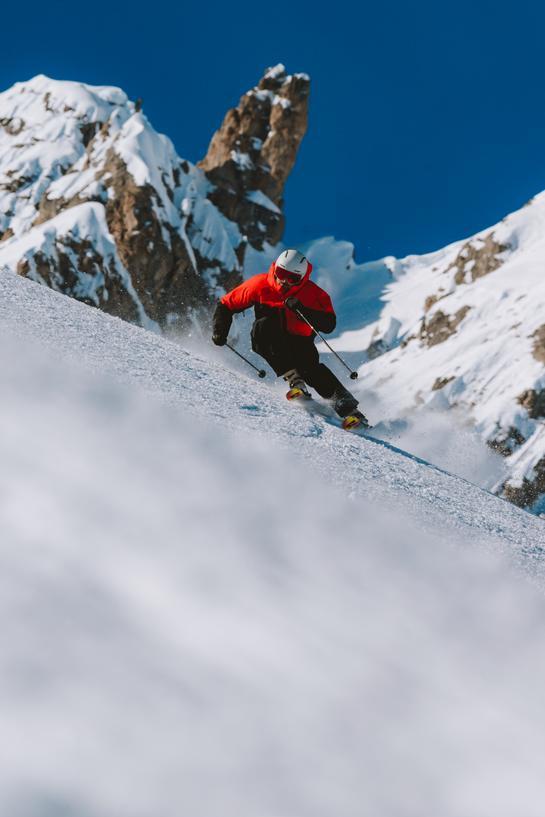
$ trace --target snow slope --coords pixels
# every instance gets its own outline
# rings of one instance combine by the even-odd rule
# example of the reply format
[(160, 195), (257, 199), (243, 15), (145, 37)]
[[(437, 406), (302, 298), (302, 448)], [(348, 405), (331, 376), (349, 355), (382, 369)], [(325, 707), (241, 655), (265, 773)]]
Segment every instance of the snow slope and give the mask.
[(206, 360), (163, 339), (9, 273), (0, 273), (0, 362), (2, 435), (0, 439), (0, 605), (2, 614), (0, 806), (3, 813), (26, 817), (67, 814), (89, 817), (154, 817), (159, 814), (285, 817), (440, 814), (444, 817), (540, 817), (545, 789), (542, 772), (545, 751), (542, 551), (545, 527), (540, 520), (479, 489), (377, 441), (352, 436), (287, 404), (277, 389), (225, 368), (228, 357)]

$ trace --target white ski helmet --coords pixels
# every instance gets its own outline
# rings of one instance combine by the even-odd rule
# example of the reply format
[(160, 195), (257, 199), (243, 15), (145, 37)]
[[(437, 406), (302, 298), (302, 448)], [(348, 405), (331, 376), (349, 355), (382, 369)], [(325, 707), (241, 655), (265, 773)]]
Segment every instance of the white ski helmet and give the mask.
[(281, 253), (276, 260), (275, 265), (293, 274), (303, 277), (307, 271), (309, 262), (303, 254), (294, 249), (288, 249)]

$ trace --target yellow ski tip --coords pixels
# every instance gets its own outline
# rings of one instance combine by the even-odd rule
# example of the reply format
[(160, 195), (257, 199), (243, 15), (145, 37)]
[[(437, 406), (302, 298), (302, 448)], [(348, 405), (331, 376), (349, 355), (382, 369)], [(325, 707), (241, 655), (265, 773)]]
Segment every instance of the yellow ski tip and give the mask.
[(358, 427), (362, 424), (361, 418), (355, 416), (349, 415), (343, 419), (342, 426), (343, 429), (348, 430)]
[(286, 398), (289, 400), (297, 399), (306, 396), (302, 389), (301, 389), (297, 387), (290, 389), (286, 394)]

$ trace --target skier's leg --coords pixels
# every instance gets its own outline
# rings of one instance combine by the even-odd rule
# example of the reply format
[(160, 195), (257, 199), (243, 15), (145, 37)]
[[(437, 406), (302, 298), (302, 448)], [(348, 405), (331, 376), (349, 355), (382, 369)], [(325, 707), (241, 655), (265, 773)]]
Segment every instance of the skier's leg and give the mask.
[(267, 316), (256, 320), (253, 325), (251, 333), (252, 349), (267, 361), (279, 377), (291, 369), (295, 368), (294, 355), (289, 343), (289, 336), (283, 330), (278, 320)]
[(336, 389), (343, 386), (340, 382), (329, 368), (320, 362), (318, 352), (312, 338), (306, 338), (298, 337), (293, 339), (296, 364), (298, 370), (307, 383), (326, 399), (331, 399)]
[[(253, 350), (267, 361), (278, 376), (282, 376), (288, 373), (299, 374), (307, 384), (316, 390), (320, 396), (333, 401), (335, 411), (343, 418), (357, 409), (358, 401), (343, 385), (328, 367), (319, 361), (319, 356), (313, 339), (289, 334), (284, 331), (278, 320), (271, 316), (266, 316), (255, 321), (251, 333)], [(291, 386), (295, 378), (289, 378)]]
[(318, 352), (312, 339), (305, 339), (305, 346), (301, 345), (297, 362), (299, 371), (307, 383), (319, 393), (321, 397), (334, 401), (335, 412), (343, 418), (357, 409), (358, 401), (346, 388), (326, 365), (320, 362)]

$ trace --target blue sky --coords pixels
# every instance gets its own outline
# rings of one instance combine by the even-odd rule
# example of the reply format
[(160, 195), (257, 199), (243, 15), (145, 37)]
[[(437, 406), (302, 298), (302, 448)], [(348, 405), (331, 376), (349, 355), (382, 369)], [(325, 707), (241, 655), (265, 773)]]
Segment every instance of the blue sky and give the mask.
[(211, 136), (226, 111), (257, 81), (266, 67), (283, 61), (290, 72), (308, 72), (312, 79), (310, 126), (286, 190), (287, 240), (292, 244), (328, 234), (354, 242), (358, 260), (431, 250), (490, 225), (545, 187), (545, 66), (542, 58), (545, 5), (539, 0), (502, 3), (439, 0), (343, 3), (278, 2), (125, 3), (97, 1), (83, 4), (30, 2), (3, 7), (1, 89), (41, 72), (56, 78), (122, 86), (132, 99), (142, 96), (146, 113), (157, 129), (171, 136), (181, 156), (196, 161), (204, 155)]

